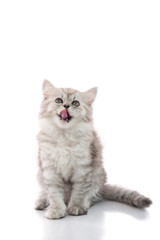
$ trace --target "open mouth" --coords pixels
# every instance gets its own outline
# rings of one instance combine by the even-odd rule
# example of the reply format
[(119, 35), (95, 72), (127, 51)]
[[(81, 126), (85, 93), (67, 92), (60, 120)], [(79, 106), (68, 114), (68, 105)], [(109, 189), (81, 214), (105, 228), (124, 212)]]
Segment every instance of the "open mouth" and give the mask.
[(72, 117), (70, 115), (66, 109), (63, 109), (65, 110), (61, 111), (59, 115), (61, 121), (62, 120), (68, 122), (70, 121)]

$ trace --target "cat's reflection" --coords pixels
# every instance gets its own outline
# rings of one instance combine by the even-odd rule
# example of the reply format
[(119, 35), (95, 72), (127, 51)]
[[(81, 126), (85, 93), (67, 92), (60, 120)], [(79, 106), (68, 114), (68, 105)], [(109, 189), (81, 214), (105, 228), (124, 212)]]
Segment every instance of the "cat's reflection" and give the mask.
[(81, 239), (86, 240), (90, 239), (95, 240), (100, 240), (106, 235), (107, 227), (109, 224), (109, 216), (107, 219), (107, 214), (116, 213), (126, 214), (138, 220), (144, 220), (148, 218), (150, 214), (146, 210), (142, 210), (119, 203), (107, 201), (101, 202), (97, 204), (89, 209), (88, 215), (78, 216), (66, 216), (65, 218), (57, 220), (49, 220), (44, 217), (44, 211), (39, 211), (36, 213), (40, 216), (43, 223), (43, 235), (42, 240), (63, 240), (67, 239), (74, 240), (79, 240)]

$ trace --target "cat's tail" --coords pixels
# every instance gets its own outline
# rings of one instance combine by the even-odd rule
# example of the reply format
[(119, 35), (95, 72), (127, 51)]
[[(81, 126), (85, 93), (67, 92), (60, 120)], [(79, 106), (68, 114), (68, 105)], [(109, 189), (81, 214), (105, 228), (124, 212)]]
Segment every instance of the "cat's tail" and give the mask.
[(135, 191), (129, 190), (126, 189), (115, 185), (116, 186), (107, 184), (105, 184), (100, 194), (103, 200), (111, 200), (120, 202), (128, 204), (136, 207), (141, 208), (149, 207), (152, 203), (152, 201), (148, 198)]

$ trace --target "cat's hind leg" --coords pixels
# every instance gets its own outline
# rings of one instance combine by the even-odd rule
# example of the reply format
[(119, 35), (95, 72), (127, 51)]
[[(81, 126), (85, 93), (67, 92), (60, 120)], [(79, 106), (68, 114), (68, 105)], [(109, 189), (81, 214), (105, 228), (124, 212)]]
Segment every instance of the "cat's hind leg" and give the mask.
[(48, 207), (49, 206), (49, 202), (46, 195), (43, 193), (41, 193), (37, 200), (36, 200), (34, 205), (34, 209), (38, 210), (42, 210)]

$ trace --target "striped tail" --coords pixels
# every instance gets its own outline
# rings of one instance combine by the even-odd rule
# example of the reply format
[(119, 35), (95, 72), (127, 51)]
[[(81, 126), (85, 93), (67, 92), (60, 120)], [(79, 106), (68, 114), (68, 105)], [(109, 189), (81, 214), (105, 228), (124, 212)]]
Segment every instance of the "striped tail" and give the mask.
[(124, 188), (117, 186), (111, 185), (105, 184), (107, 185), (104, 185), (103, 189), (100, 194), (102, 198), (102, 199), (107, 200), (111, 200), (120, 202), (128, 204), (136, 207), (141, 208), (149, 207), (152, 203), (152, 201), (148, 198), (135, 191), (128, 190)]

